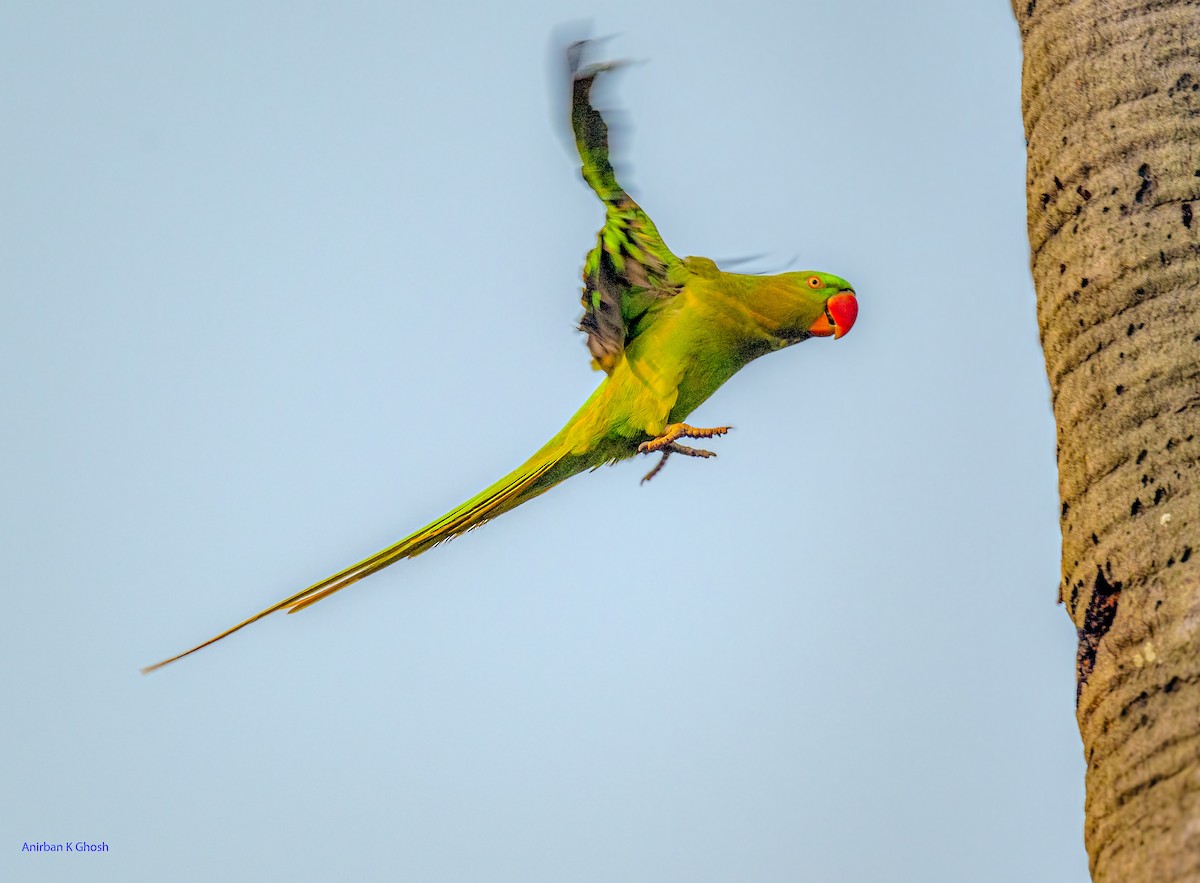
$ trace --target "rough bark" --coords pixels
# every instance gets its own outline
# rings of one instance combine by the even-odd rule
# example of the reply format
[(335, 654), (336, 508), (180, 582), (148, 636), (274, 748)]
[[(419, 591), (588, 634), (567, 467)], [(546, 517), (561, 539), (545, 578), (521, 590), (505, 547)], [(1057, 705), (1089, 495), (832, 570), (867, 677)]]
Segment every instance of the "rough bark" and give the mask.
[(1061, 598), (1078, 631), (1077, 714), (1087, 765), (1085, 840), (1094, 881), (1200, 881), (1200, 2), (1196, 0), (1013, 0), (1024, 46), (1023, 110), (1028, 148), (1028, 229), (1041, 335), (1057, 427), (1063, 546)]

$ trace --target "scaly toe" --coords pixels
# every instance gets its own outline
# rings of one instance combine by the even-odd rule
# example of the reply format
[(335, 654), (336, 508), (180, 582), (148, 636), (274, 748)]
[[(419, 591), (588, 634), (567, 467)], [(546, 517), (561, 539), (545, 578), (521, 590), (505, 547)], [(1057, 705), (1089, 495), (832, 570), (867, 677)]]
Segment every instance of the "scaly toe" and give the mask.
[(668, 449), (663, 452), (660, 460), (641, 480), (640, 484), (644, 484), (656, 476), (663, 468), (672, 450)]
[(682, 454), (687, 456), (703, 458), (710, 458), (718, 456), (715, 452), (704, 449), (693, 448), (675, 443), (668, 448), (668, 451)]

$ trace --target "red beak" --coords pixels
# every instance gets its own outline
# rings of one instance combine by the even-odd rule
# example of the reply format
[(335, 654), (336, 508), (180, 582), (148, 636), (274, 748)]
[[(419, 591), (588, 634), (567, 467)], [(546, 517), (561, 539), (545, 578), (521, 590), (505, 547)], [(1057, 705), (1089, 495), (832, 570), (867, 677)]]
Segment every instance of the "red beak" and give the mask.
[(849, 332), (857, 318), (858, 306), (855, 294), (852, 290), (844, 290), (826, 300), (824, 312), (809, 329), (809, 333), (815, 336), (832, 336), (837, 339)]

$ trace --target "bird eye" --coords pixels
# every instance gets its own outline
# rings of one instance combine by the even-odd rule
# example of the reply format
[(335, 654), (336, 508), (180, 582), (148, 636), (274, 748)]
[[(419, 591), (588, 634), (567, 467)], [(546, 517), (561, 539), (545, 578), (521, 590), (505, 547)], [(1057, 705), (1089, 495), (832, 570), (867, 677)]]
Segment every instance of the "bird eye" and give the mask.
[(817, 289), (822, 288), (824, 284), (822, 279), (818, 276), (815, 275), (808, 277), (807, 282), (808, 286), (813, 289)]

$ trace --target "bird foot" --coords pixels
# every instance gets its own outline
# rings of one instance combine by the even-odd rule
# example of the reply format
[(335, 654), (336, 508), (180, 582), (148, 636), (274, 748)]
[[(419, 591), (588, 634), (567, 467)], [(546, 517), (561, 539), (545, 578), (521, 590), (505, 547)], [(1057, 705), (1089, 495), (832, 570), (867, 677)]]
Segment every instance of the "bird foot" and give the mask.
[(709, 458), (717, 456), (715, 452), (703, 449), (698, 449), (675, 443), (671, 443), (661, 449), (662, 456), (658, 463), (641, 480), (640, 485), (650, 480), (661, 471), (669, 457), (673, 453), (677, 453), (692, 457)]
[(651, 453), (665, 449), (672, 445), (680, 438), (710, 438), (726, 434), (732, 427), (726, 426), (711, 428), (695, 428), (683, 423), (669, 424), (661, 436), (640, 444), (637, 450), (641, 453)]

